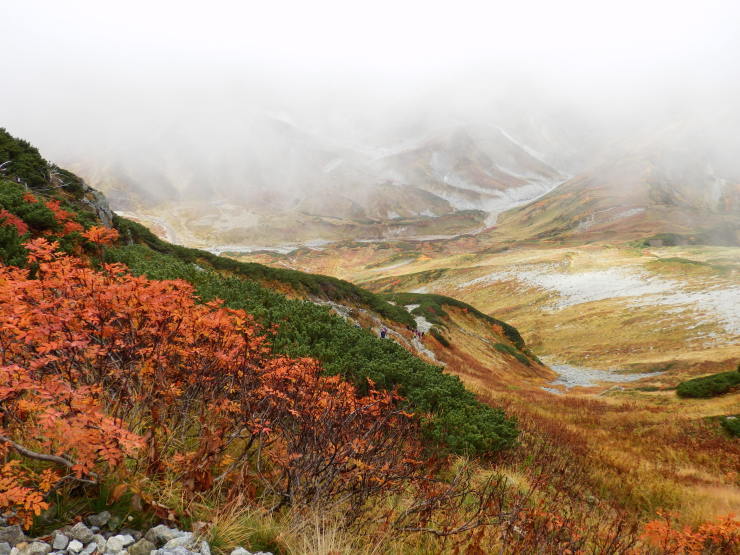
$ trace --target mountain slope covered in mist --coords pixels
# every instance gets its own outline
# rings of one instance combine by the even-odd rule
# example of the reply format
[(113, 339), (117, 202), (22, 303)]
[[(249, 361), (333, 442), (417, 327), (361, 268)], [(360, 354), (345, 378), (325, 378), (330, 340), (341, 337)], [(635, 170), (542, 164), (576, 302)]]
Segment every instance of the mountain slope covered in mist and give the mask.
[(331, 240), (450, 235), (477, 231), (494, 221), (497, 213), (522, 204), (551, 190), (566, 177), (497, 127), (458, 125), (399, 137), (383, 144), (340, 144), (329, 138), (303, 129), (283, 118), (265, 115), (251, 120), (250, 133), (259, 133), (261, 141), (257, 149), (245, 143), (238, 155), (240, 137), (236, 137), (231, 149), (207, 160), (188, 152), (181, 137), (171, 137), (164, 149), (156, 148), (145, 158), (119, 170), (100, 159), (79, 160), (73, 167), (106, 192), (115, 208), (163, 230), (173, 240), (207, 248), (227, 245), (249, 249), (255, 246)]
[[(678, 120), (659, 126), (632, 127), (615, 141), (585, 145), (578, 163), (570, 154), (579, 136), (570, 136), (566, 128), (547, 131), (547, 141), (536, 127), (519, 126), (521, 139), (494, 125), (458, 123), (441, 127), (413, 127), (380, 143), (344, 142), (301, 127), (286, 116), (259, 114), (250, 119), (250, 133), (258, 133), (262, 141), (257, 148), (235, 135), (230, 149), (205, 158), (190, 149), (183, 137), (167, 137), (162, 148), (154, 148), (149, 156), (135, 155), (135, 161), (119, 170), (95, 156), (74, 166), (108, 194), (115, 209), (148, 225), (170, 240), (219, 252), (248, 252), (264, 247), (287, 251), (301, 244), (318, 245), (332, 241), (441, 238), (474, 233), (496, 225), (491, 233), (515, 240), (598, 240), (608, 236), (631, 240), (651, 237), (663, 233), (680, 234), (679, 242), (736, 243), (740, 170), (731, 155), (733, 139), (725, 133), (727, 122), (720, 125), (710, 119)], [(542, 151), (527, 145), (528, 140)]]
[[(666, 240), (681, 244), (695, 243), (740, 245), (740, 170), (730, 156), (734, 142), (715, 137), (723, 149), (695, 147), (697, 124), (693, 125), (672, 125), (624, 144), (617, 144), (592, 167), (583, 171), (537, 201), (506, 213), (500, 220), (501, 232), (517, 239), (540, 240), (588, 240), (648, 238), (662, 234), (676, 235)], [(712, 122), (700, 122), (706, 126)]]

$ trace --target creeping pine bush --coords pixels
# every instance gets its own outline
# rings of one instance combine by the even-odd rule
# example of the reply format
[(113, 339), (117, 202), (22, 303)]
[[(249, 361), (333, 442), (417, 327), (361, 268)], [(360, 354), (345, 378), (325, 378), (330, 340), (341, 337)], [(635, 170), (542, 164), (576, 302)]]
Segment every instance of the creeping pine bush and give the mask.
[(729, 435), (736, 437), (740, 437), (740, 415), (735, 415), (733, 416), (727, 416), (721, 417), (720, 421), (722, 426)]
[(38, 150), (25, 140), (18, 139), (9, 134), (4, 128), (0, 128), (0, 162), (5, 164), (3, 173), (17, 177), (32, 186), (42, 186), (48, 181), (48, 164), (41, 156)]
[(738, 370), (720, 373), (704, 377), (692, 379), (679, 384), (676, 389), (678, 396), (686, 398), (708, 398), (718, 396), (727, 393), (732, 389), (740, 386), (740, 367)]

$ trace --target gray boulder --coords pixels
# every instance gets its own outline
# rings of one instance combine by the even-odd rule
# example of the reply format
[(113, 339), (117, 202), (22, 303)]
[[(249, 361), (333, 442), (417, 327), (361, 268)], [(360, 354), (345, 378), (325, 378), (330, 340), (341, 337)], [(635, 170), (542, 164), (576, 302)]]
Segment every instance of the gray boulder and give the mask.
[(23, 544), (23, 547), (19, 547), (19, 555), (46, 555), (52, 550), (51, 546), (46, 543), (34, 541), (35, 542), (27, 543)]
[(156, 545), (148, 540), (146, 539), (141, 539), (129, 547), (127, 551), (129, 555), (150, 555), (150, 551), (156, 550)]
[(88, 524), (92, 527), (96, 527), (101, 528), (106, 525), (109, 521), (111, 517), (111, 513), (107, 511), (103, 511), (97, 514), (88, 516), (86, 520)]
[(24, 541), (27, 539), (23, 531), (19, 525), (13, 525), (0, 528), (0, 543), (8, 543), (12, 547), (19, 543)]
[(152, 552), (152, 555), (197, 555), (197, 553), (190, 551), (184, 547), (179, 546), (170, 549), (166, 548), (161, 548), (156, 550)]
[(184, 535), (188, 533), (177, 529), (171, 528), (164, 525), (159, 525), (152, 528), (146, 533), (145, 538), (157, 546), (162, 546), (171, 540)]
[(112, 515), (109, 520), (107, 524), (109, 530), (117, 530), (121, 525), (123, 521), (123, 518), (117, 515)]
[(119, 533), (123, 535), (127, 535), (131, 536), (134, 540), (135, 541), (142, 539), (143, 535), (144, 534), (140, 531), (129, 528), (122, 528)]
[(94, 534), (83, 522), (79, 522), (72, 527), (72, 528), (68, 530), (67, 535), (71, 540), (77, 540), (85, 545), (93, 541)]
[(83, 550), (84, 546), (83, 543), (78, 540), (73, 540), (68, 543), (67, 550), (71, 553), (78, 553)]
[(53, 537), (52, 546), (55, 551), (62, 551), (66, 549), (70, 541), (68, 537), (65, 534), (57, 532)]
[(93, 537), (93, 541), (91, 542), (96, 545), (97, 549), (100, 553), (104, 553), (107, 541), (105, 537), (99, 534), (95, 534)]
[(5, 542), (0, 542), (0, 555), (9, 555), (11, 552), (12, 548), (9, 543)]

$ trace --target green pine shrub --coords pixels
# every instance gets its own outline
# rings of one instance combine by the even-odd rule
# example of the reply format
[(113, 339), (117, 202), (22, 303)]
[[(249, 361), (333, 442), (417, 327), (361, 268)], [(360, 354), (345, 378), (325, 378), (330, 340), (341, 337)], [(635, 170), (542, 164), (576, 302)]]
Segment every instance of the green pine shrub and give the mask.
[(681, 397), (688, 398), (708, 398), (718, 396), (727, 393), (740, 385), (740, 366), (738, 370), (720, 373), (685, 381), (679, 384), (676, 389), (677, 394)]

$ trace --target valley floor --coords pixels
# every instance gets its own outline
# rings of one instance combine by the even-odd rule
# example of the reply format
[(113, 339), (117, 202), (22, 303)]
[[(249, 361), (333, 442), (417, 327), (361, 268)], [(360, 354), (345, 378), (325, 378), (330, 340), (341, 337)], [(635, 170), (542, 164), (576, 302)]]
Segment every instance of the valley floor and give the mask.
[(642, 249), (606, 244), (520, 248), (472, 252), (460, 241), (443, 246), (421, 243), (349, 244), (321, 250), (304, 249), (288, 255), (253, 254), (251, 260), (336, 276), (359, 283), (375, 292), (410, 292), (444, 294), (461, 300), (518, 328), (531, 349), (558, 375), (502, 384), (499, 378), (468, 370), (463, 364), (448, 366), (448, 371), (457, 372), (481, 396), (517, 415), (524, 429), (526, 450), (541, 442), (562, 453), (563, 460), (576, 461), (582, 486), (617, 507), (648, 516), (663, 508), (679, 512), (685, 523), (695, 523), (724, 514), (740, 512), (740, 444), (722, 432), (717, 417), (740, 413), (739, 393), (708, 400), (680, 399), (673, 389), (681, 381), (706, 374), (735, 369), (740, 361), (740, 248), (692, 246)]

